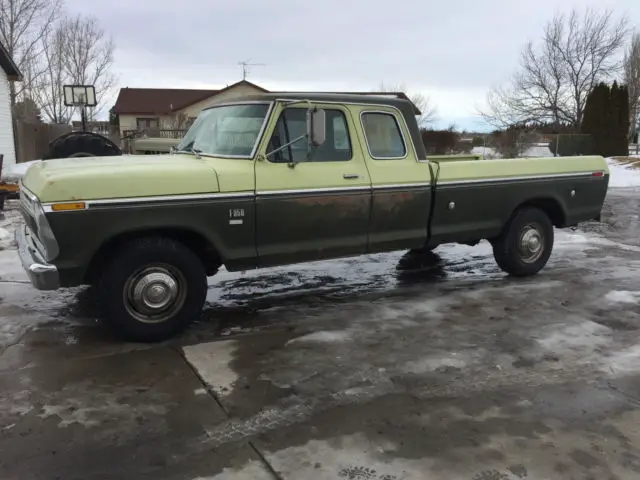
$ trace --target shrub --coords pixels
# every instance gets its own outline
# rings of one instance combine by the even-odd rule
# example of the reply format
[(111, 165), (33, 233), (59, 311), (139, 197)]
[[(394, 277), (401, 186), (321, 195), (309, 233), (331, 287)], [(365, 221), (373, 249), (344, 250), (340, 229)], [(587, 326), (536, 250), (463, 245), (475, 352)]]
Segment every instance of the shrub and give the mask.
[(583, 135), (577, 134), (573, 135), (569, 134), (555, 136), (549, 144), (549, 149), (554, 155), (563, 157), (568, 156), (590, 155), (594, 154), (593, 138), (589, 135)]
[(460, 135), (455, 130), (451, 129), (443, 130), (421, 129), (421, 136), (424, 146), (428, 153), (439, 155), (445, 154), (449, 154), (455, 151), (458, 144)]

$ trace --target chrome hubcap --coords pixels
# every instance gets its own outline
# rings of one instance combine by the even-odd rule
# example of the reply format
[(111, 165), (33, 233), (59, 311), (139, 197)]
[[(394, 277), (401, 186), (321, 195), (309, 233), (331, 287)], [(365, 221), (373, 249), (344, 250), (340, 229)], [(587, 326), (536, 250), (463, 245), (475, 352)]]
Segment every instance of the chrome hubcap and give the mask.
[(528, 226), (523, 229), (520, 237), (519, 248), (522, 259), (524, 262), (529, 263), (534, 262), (540, 258), (544, 250), (544, 245), (543, 238), (538, 229), (533, 226)]
[(125, 302), (128, 312), (139, 320), (146, 323), (158, 323), (170, 318), (184, 304), (184, 280), (180, 273), (172, 270), (168, 267), (150, 267), (141, 270), (130, 277), (126, 284), (123, 292)]

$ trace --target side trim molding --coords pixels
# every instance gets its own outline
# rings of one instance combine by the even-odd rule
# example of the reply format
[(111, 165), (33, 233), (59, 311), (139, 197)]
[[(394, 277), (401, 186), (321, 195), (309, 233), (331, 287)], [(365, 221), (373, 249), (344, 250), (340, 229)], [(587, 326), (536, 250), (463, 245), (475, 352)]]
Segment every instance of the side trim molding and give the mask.
[[(325, 193), (329, 194), (343, 192), (372, 192), (399, 189), (431, 189), (432, 185), (428, 182), (411, 183), (352, 186), (324, 188), (293, 189), (262, 191), (251, 191), (224, 193), (215, 193), (137, 197), (132, 197), (88, 200), (84, 200), (88, 209), (110, 206), (131, 205), (139, 205), (163, 203), (233, 199), (254, 199), (258, 197), (266, 197), (284, 195), (319, 194)], [(504, 184), (535, 181), (547, 181), (557, 179), (567, 179), (576, 178), (602, 180), (607, 178), (606, 174), (596, 175), (592, 172), (575, 172), (554, 174), (511, 177), (498, 177), (478, 179), (442, 181), (437, 183), (437, 188), (447, 188), (459, 186), (469, 186), (491, 184)], [(70, 213), (68, 212), (54, 212), (51, 205), (67, 202), (53, 202), (42, 204), (45, 213)], [(85, 209), (73, 211), (87, 211)]]

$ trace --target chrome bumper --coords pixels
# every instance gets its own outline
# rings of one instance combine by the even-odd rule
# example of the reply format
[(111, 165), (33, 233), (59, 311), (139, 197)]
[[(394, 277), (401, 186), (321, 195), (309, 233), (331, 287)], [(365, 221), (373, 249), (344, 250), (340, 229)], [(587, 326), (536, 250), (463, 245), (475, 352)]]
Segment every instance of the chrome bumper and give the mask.
[(54, 290), (59, 288), (60, 284), (58, 271), (56, 267), (47, 263), (42, 257), (36, 248), (27, 225), (20, 225), (15, 232), (15, 238), (18, 248), (18, 253), (23, 267), (28, 275), (30, 281), (35, 288), (39, 290)]

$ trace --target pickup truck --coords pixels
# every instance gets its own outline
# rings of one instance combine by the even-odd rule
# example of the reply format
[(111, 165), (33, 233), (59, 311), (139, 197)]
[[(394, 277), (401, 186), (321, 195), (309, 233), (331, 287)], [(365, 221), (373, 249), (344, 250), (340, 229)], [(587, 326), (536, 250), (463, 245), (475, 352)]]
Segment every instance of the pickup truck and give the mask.
[(54, 159), (34, 163), (23, 176), (20, 187), (21, 209), (25, 223), (16, 233), (19, 256), (33, 286), (43, 290), (94, 284), (104, 320), (127, 340), (149, 342), (164, 340), (184, 330), (202, 311), (208, 288), (207, 280), (223, 265), (229, 272), (399, 250), (424, 251), (446, 243), (476, 244), (482, 240), (490, 241), (498, 267), (513, 277), (537, 274), (549, 260), (554, 241), (554, 228), (570, 227), (584, 221), (599, 220), (609, 181), (608, 163), (599, 156), (469, 160), (436, 162), (427, 158), (411, 102), (395, 97), (316, 93), (267, 93), (215, 104), (203, 110), (171, 154)]

